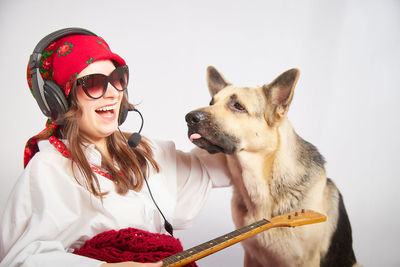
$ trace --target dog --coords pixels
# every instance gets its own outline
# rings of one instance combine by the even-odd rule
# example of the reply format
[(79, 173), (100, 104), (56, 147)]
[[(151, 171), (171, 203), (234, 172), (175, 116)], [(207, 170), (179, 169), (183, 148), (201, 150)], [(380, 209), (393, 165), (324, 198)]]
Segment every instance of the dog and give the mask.
[(210, 153), (226, 153), (227, 164), (232, 174), (233, 193), (231, 203), (233, 220), (237, 229), (262, 219), (266, 219), (305, 208), (317, 211), (327, 216), (327, 222), (294, 228), (274, 228), (242, 241), (245, 267), (274, 266), (342, 266), (358, 266), (356, 260), (352, 245), (351, 227), (341, 194), (331, 179), (327, 178), (324, 166), (325, 160), (315, 146), (301, 138), (295, 131), (287, 116), (299, 75), (299, 69), (291, 69), (283, 73), (270, 83), (262, 86), (233, 86), (214, 66), (208, 66), (207, 71), (207, 83), (212, 99), (209, 106), (197, 109), (188, 113), (185, 117), (188, 127), (188, 136), (194, 144)]

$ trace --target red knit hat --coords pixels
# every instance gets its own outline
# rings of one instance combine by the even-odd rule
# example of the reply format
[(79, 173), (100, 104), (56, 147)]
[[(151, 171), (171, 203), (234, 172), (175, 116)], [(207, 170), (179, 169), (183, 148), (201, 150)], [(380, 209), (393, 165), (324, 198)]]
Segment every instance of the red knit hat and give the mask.
[[(79, 73), (90, 64), (98, 60), (111, 60), (120, 66), (126, 65), (125, 60), (111, 51), (105, 40), (97, 36), (83, 35), (69, 35), (55, 41), (48, 46), (42, 54), (39, 66), (39, 70), (42, 77), (47, 80), (53, 80), (62, 90), (67, 98), (69, 97), (71, 88)], [(24, 156), (24, 168), (30, 160), (38, 150), (37, 142), (42, 139), (46, 139), (53, 135), (58, 125), (50, 120), (46, 121), (46, 128), (41, 132), (28, 140), (25, 147)], [(27, 75), (27, 81), (32, 94), (33, 94), (31, 80), (31, 70), (28, 64)]]

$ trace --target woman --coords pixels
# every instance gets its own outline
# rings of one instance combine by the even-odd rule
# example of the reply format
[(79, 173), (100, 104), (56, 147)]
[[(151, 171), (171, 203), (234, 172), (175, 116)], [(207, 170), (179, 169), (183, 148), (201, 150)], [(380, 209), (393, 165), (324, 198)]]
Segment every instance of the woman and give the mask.
[[(125, 62), (121, 57), (112, 52), (104, 40), (96, 36), (71, 33), (55, 40), (41, 53), (39, 69), (42, 78), (56, 83), (68, 103), (64, 113), (47, 122), (46, 129), (28, 141), (25, 151), (25, 169), (12, 192), (2, 218), (0, 236), (0, 266), (162, 266), (161, 262), (155, 263), (135, 263), (129, 260), (121, 263), (108, 263), (93, 256), (89, 258), (82, 250), (84, 243), (92, 237), (114, 230), (113, 238), (127, 229), (143, 230), (144, 236), (156, 235), (157, 240), (165, 240), (166, 247), (170, 247), (169, 241), (179, 248), (179, 241), (165, 235), (163, 215), (170, 221), (175, 229), (181, 229), (190, 225), (202, 206), (211, 187), (228, 186), (230, 182), (223, 155), (210, 155), (203, 151), (196, 150), (191, 153), (184, 153), (176, 150), (172, 142), (151, 141), (145, 138), (132, 150), (118, 131), (121, 110), (126, 110), (129, 106), (126, 95), (129, 72)], [(34, 72), (31, 64), (28, 68), (28, 83), (32, 91), (32, 80)], [(160, 214), (152, 200), (151, 192), (161, 209), (165, 215)], [(32, 92), (39, 103), (37, 89)], [(145, 185), (147, 178), (151, 191)]]

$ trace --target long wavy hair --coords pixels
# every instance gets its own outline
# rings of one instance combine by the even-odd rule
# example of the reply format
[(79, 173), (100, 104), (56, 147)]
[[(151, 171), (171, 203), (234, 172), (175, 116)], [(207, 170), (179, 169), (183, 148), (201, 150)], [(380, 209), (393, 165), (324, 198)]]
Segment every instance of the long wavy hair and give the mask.
[[(159, 173), (159, 167), (153, 157), (153, 153), (149, 142), (146, 138), (142, 138), (141, 142), (136, 148), (132, 149), (127, 145), (118, 131), (117, 131), (106, 137), (107, 149), (112, 158), (110, 159), (102, 155), (102, 170), (108, 173), (113, 179), (117, 193), (123, 195), (132, 190), (138, 191), (142, 188), (144, 180), (149, 175), (150, 167)], [(78, 124), (78, 120), (82, 115), (82, 111), (77, 103), (76, 84), (74, 84), (68, 101), (70, 105), (68, 112), (63, 116), (64, 124), (60, 126), (56, 136), (67, 140), (71, 156), (71, 166), (74, 170), (76, 166), (83, 176), (87, 189), (100, 199), (109, 192), (101, 192), (99, 181), (90, 166), (85, 156), (83, 149), (87, 141), (81, 133)], [(131, 105), (128, 101), (124, 92), (121, 105)], [(82, 181), (75, 176), (76, 181), (82, 185)], [(124, 133), (127, 139), (131, 134)]]

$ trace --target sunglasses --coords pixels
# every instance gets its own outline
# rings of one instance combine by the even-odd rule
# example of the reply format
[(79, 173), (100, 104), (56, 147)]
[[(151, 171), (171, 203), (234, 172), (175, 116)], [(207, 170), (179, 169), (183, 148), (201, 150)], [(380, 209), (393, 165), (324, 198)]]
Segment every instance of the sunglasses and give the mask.
[(87, 96), (94, 99), (98, 99), (104, 96), (107, 90), (108, 84), (109, 82), (117, 91), (123, 91), (127, 88), (129, 77), (129, 70), (127, 65), (117, 67), (109, 76), (99, 73), (87, 75), (77, 79), (76, 81), (77, 85), (81, 85), (83, 89)]

